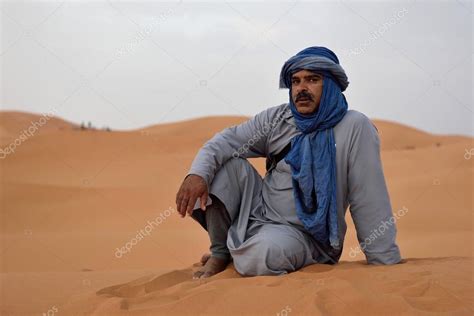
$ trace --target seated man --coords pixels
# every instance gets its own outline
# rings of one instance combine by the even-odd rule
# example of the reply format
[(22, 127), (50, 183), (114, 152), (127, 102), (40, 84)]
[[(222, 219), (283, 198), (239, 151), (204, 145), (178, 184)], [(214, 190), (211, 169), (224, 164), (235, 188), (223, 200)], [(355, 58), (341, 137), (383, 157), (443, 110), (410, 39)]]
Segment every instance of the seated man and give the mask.
[[(217, 134), (200, 149), (176, 196), (177, 209), (183, 218), (188, 213), (209, 233), (211, 254), (202, 258), (203, 267), (195, 273), (194, 278), (206, 278), (223, 271), (231, 259), (238, 273), (245, 276), (285, 274), (315, 263), (337, 264), (341, 255), (346, 231), (345, 212), (349, 204), (359, 242), (369, 264), (394, 264), (401, 261), (399, 249), (395, 241), (396, 230), (382, 168), (377, 130), (368, 118), (360, 112), (349, 110), (343, 91), (348, 87), (347, 77), (336, 55), (329, 49), (322, 47), (309, 47), (289, 59), (283, 66), (280, 77), (280, 88), (289, 88), (289, 103), (267, 109), (246, 122), (226, 129)], [(267, 157), (267, 172), (263, 179), (246, 159), (254, 157)], [(374, 229), (386, 222), (385, 231), (373, 238)], [(371, 235), (371, 242), (361, 245)]]

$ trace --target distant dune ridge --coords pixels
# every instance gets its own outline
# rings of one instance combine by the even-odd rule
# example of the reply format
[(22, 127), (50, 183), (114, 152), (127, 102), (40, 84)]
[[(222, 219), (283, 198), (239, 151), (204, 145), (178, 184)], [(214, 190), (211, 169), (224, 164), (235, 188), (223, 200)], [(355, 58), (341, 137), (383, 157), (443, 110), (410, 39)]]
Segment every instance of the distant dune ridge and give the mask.
[[(81, 130), (79, 125), (58, 118), (20, 112), (0, 112), (0, 203), (2, 228), (0, 234), (1, 291), (0, 315), (167, 315), (204, 314), (281, 315), (347, 315), (352, 314), (383, 315), (472, 315), (474, 308), (472, 245), (474, 155), (474, 137), (434, 135), (398, 123), (374, 120), (380, 135), (384, 170), (394, 212), (406, 210), (397, 221), (398, 241), (405, 263), (393, 266), (368, 266), (358, 246), (349, 210), (347, 214), (348, 229), (343, 256), (338, 266), (313, 265), (285, 276), (241, 278), (230, 265), (223, 273), (206, 280), (191, 280), (201, 255), (208, 250), (208, 235), (190, 218), (181, 219), (176, 212), (157, 220), (166, 210), (173, 209), (175, 194), (197, 151), (204, 142), (223, 128), (243, 122), (246, 117), (209, 117), (174, 123), (156, 125), (132, 131)], [(116, 250), (132, 242), (134, 246), (120, 257), (115, 256)], [(260, 173), (264, 174), (264, 159), (251, 159)]]

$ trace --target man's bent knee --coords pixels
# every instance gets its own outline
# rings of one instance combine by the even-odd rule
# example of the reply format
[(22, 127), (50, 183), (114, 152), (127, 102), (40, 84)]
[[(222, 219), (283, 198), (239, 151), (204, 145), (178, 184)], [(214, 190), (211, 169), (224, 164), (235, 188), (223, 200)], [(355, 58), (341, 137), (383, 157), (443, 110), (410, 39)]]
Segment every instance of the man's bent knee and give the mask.
[(297, 270), (297, 268), (291, 257), (291, 251), (289, 251), (273, 241), (267, 238), (263, 238), (255, 242), (254, 248), (248, 249), (243, 254), (232, 254), (234, 261), (234, 265), (237, 271), (242, 275), (247, 276), (270, 275), (280, 275), (289, 273)]

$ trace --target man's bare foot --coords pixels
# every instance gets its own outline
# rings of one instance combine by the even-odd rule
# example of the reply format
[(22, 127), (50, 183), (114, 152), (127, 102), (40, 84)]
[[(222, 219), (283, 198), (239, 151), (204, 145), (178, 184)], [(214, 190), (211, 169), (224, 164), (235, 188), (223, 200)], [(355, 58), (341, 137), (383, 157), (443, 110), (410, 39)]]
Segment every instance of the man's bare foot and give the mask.
[[(224, 271), (228, 264), (230, 260), (229, 259), (225, 259), (209, 256), (211, 257), (208, 257), (203, 267), (197, 271), (193, 274), (193, 279), (207, 278), (212, 276), (220, 272)], [(205, 255), (204, 255), (201, 261), (204, 259)]]

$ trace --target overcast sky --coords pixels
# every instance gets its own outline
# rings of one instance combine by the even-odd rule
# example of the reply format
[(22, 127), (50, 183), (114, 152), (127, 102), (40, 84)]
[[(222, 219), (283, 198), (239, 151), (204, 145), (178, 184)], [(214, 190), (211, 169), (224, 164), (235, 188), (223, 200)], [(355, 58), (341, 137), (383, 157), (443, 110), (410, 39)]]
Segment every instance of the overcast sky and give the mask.
[(370, 117), (396, 121), (431, 132), (474, 135), (473, 124), (472, 1), (309, 1), (263, 2), (237, 1), (227, 2), (89, 1), (39, 2), (1, 1), (1, 109), (34, 112), (51, 112), (73, 122), (90, 121), (97, 127), (109, 126), (113, 129), (131, 129), (159, 123), (212, 115), (253, 115), (269, 107), (288, 102), (288, 90), (278, 90), (278, 78), (282, 64), (301, 49), (310, 46), (326, 46), (336, 52), (349, 77), (350, 85), (345, 94), (351, 108), (362, 112)]

